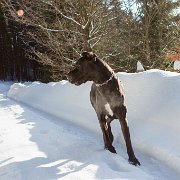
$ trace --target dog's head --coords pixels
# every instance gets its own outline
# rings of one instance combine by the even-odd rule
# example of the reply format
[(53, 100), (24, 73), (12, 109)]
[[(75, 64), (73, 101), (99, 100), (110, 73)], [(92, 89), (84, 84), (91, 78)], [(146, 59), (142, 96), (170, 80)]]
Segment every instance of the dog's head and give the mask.
[(80, 58), (76, 61), (74, 69), (68, 73), (68, 79), (71, 83), (76, 85), (80, 85), (88, 81), (94, 80), (93, 79), (93, 78), (95, 67), (96, 56), (95, 54), (91, 52), (85, 52), (87, 51), (83, 52)]

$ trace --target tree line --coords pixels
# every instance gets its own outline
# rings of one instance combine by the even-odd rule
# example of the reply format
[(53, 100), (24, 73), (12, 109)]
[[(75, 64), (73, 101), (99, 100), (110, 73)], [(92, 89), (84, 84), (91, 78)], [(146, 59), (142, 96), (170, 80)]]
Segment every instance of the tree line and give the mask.
[(72, 67), (74, 61), (78, 58), (82, 51), (94, 51), (98, 56), (106, 61), (117, 71), (136, 72), (136, 63), (139, 61), (144, 65), (145, 69), (155, 68), (166, 69), (171, 69), (172, 64), (167, 55), (178, 51), (179, 31), (179, 24), (180, 20), (177, 11), (179, 5), (179, 1), (161, 0), (75, 0), (71, 1), (63, 0), (59, 1), (55, 0), (39, 0), (35, 1), (15, 0), (1, 0), (0, 11), (0, 61), (2, 66), (0, 66), (0, 79), (15, 79), (19, 81), (24, 80), (39, 80), (47, 82), (53, 80), (57, 80), (64, 79), (66, 74)]

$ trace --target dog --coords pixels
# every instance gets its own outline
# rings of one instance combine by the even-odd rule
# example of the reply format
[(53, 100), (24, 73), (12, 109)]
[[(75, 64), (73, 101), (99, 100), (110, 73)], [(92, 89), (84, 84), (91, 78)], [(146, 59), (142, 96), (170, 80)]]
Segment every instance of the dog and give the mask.
[(110, 123), (115, 119), (119, 119), (121, 126), (125, 142), (126, 143), (127, 153), (129, 157), (129, 163), (135, 165), (141, 165), (139, 161), (136, 157), (134, 153), (131, 141), (129, 129), (128, 124), (126, 117), (127, 109), (124, 100), (124, 92), (122, 84), (115, 74), (111, 67), (105, 62), (97, 57), (94, 53), (84, 51), (81, 56), (75, 63), (75, 68), (68, 73), (67, 77), (70, 83), (74, 84), (78, 86), (88, 81), (93, 81), (90, 93), (90, 100), (93, 107), (96, 112), (99, 121), (103, 136), (105, 150), (106, 149), (113, 153), (116, 153), (116, 151), (112, 144), (114, 138), (111, 129)]

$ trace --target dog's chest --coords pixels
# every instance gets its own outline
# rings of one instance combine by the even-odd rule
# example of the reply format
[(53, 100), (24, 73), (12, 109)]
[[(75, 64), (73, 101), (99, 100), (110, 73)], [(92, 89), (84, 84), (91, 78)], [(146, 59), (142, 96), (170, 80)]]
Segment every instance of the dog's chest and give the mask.
[(109, 115), (113, 116), (113, 112), (109, 104), (110, 103), (106, 103), (104, 107), (105, 107), (105, 109), (108, 113)]

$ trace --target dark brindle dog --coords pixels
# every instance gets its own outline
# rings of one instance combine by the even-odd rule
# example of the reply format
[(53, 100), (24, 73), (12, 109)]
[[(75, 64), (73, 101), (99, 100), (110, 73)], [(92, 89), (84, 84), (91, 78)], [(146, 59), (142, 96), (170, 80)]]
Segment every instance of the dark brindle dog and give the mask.
[(129, 158), (129, 162), (134, 165), (140, 165), (140, 163), (135, 156), (132, 146), (130, 136), (128, 124), (126, 118), (126, 114), (127, 110), (124, 101), (124, 94), (123, 89), (121, 83), (116, 76), (114, 72), (107, 63), (97, 58), (96, 55), (90, 52), (83, 52), (81, 57), (77, 61), (75, 65), (75, 69), (68, 73), (68, 79), (72, 84), (79, 85), (88, 81), (94, 81), (91, 88), (90, 97), (91, 103), (95, 110), (97, 114), (99, 120), (100, 126), (102, 130), (105, 148), (111, 152), (116, 153), (115, 149), (112, 145), (113, 140), (113, 136), (110, 125), (111, 121), (115, 119), (119, 119), (124, 137), (126, 143), (127, 151)]

